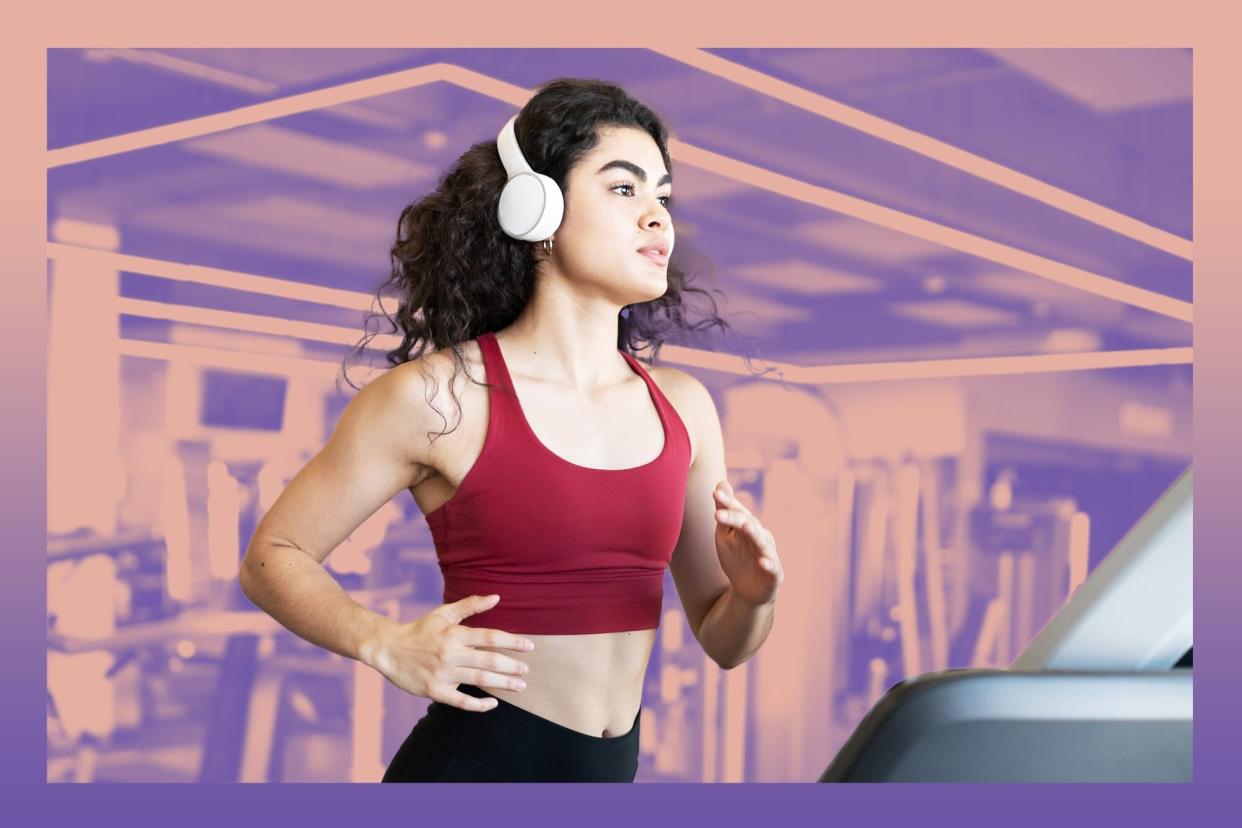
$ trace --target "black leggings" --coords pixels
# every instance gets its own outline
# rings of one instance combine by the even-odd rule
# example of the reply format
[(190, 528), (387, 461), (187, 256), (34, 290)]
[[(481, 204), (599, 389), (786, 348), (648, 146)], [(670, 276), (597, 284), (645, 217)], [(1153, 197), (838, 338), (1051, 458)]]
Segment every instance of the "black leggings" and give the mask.
[[(382, 782), (551, 782), (570, 781), (593, 782), (632, 782), (638, 769), (639, 713), (627, 734), (597, 738), (566, 727), (499, 699), (496, 708), (478, 713), (433, 701), (399, 748), (383, 776)], [(459, 691), (480, 698), (496, 698), (475, 685), (461, 684)]]

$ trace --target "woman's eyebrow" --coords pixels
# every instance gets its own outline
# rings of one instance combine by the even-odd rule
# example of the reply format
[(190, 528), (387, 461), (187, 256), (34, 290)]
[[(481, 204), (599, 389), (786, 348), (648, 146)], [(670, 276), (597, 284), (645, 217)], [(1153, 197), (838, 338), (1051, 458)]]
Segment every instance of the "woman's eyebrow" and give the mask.
[[(613, 160), (606, 164), (597, 171), (597, 175), (613, 168), (620, 168), (628, 171), (639, 179), (639, 181), (645, 183), (647, 179), (647, 174), (642, 168), (631, 162), (624, 160)], [(659, 187), (667, 183), (671, 185), (672, 181), (671, 173), (666, 173), (655, 186)]]

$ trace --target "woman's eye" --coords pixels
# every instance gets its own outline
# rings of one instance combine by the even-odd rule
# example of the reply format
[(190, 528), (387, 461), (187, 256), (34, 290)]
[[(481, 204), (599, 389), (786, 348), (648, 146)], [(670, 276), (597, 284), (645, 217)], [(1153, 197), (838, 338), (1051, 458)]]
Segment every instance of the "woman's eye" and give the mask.
[[(622, 183), (615, 186), (611, 189), (616, 190), (620, 188), (625, 188), (632, 192), (634, 189), (634, 185), (629, 183)], [(667, 195), (659, 197), (667, 210), (670, 207), (671, 197)]]

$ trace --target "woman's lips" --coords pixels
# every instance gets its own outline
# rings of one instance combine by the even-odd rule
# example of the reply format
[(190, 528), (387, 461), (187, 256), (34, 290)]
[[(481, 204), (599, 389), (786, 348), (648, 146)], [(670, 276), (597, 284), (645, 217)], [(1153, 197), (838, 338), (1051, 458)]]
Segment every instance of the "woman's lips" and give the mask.
[(668, 261), (668, 255), (663, 255), (653, 250), (649, 251), (639, 250), (639, 254), (659, 264), (666, 265)]

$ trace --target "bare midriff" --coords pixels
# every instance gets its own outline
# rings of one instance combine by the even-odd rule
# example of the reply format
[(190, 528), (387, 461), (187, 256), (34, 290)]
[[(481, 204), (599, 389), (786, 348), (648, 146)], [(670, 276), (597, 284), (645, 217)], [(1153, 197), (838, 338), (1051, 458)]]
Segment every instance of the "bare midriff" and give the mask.
[(487, 692), (515, 706), (573, 730), (596, 737), (620, 736), (628, 732), (641, 705), (643, 681), (656, 630), (644, 630), (578, 635), (551, 635), (521, 634), (535, 643), (534, 651), (516, 654), (512, 651), (496, 650), (525, 662), (531, 668), (525, 677), (526, 689), (518, 690), (484, 687)]

